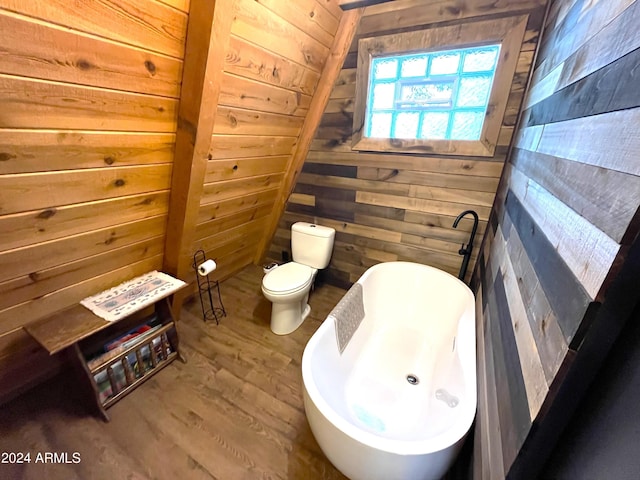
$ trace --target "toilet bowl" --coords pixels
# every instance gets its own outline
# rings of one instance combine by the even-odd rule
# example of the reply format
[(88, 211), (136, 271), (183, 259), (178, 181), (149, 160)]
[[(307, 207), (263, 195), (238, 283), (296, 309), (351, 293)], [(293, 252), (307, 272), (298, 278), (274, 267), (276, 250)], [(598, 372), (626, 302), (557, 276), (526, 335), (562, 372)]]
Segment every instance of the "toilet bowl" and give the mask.
[(315, 276), (316, 270), (311, 267), (294, 262), (290, 262), (270, 271), (263, 279), (262, 286), (262, 291), (266, 298), (272, 303), (271, 330), (278, 335), (285, 335), (295, 331), (309, 314), (310, 308), (307, 303), (311, 286)]
[(332, 252), (335, 232), (333, 228), (302, 222), (297, 222), (291, 226), (291, 241), (293, 261), (276, 268), (271, 268), (263, 278), (262, 291), (266, 298), (272, 302), (271, 324), (271, 330), (278, 335), (286, 335), (297, 329), (309, 314), (311, 309), (307, 302), (312, 284), (318, 269), (322, 269), (328, 266)]

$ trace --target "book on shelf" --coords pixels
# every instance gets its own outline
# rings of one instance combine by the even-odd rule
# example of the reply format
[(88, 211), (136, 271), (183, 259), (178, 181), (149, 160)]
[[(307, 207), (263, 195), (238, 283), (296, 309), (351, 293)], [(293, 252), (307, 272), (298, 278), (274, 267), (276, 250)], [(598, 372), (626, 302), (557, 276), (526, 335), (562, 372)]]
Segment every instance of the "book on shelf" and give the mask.
[[(100, 400), (103, 403), (118, 392), (133, 384), (148, 371), (154, 368), (151, 349), (155, 352), (156, 358), (162, 358), (167, 359), (172, 350), (169, 344), (165, 341), (166, 349), (163, 353), (163, 343), (162, 339), (167, 333), (156, 335), (160, 326), (146, 332), (147, 342), (137, 336), (136, 341), (144, 341), (139, 347), (125, 355), (120, 354), (127, 348), (124, 344), (98, 358), (91, 360), (96, 363), (92, 366), (88, 361), (89, 368), (99, 368), (94, 375), (94, 380), (97, 386)], [(115, 360), (110, 365), (108, 360)], [(100, 368), (102, 364), (108, 368)]]
[[(117, 357), (134, 344), (142, 342), (146, 339), (151, 339), (163, 325), (157, 322), (157, 317), (154, 316), (145, 323), (135, 328), (108, 341), (104, 345), (103, 352), (93, 356), (87, 360), (87, 365), (91, 370)], [(135, 359), (135, 352), (132, 352), (128, 357), (132, 354)]]

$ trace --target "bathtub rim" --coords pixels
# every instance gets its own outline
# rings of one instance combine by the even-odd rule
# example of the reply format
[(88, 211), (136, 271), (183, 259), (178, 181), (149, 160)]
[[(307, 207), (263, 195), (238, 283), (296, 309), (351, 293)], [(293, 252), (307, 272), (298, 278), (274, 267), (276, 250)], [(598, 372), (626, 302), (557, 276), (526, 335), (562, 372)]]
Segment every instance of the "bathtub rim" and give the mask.
[(326, 330), (334, 328), (333, 322), (325, 320), (311, 337), (304, 349), (301, 363), (303, 386), (309, 399), (328, 421), (350, 438), (371, 448), (398, 455), (420, 455), (434, 453), (454, 446), (468, 434), (476, 415), (477, 405), (477, 356), (476, 343), (477, 333), (475, 313), (475, 296), (466, 284), (454, 276), (437, 268), (415, 262), (394, 261), (380, 263), (368, 268), (356, 282), (362, 284), (375, 270), (384, 268), (390, 264), (407, 264), (430, 270), (449, 277), (463, 286), (469, 297), (471, 311), (473, 315), (473, 341), (469, 347), (473, 349), (474, 367), (470, 372), (465, 372), (466, 377), (471, 382), (470, 391), (474, 392), (473, 398), (468, 402), (464, 402), (465, 408), (460, 413), (456, 422), (447, 430), (437, 435), (424, 439), (413, 439), (409, 440), (385, 438), (360, 428), (345, 419), (333, 409), (320, 393), (319, 389), (314, 381), (310, 359), (320, 340), (327, 334)]

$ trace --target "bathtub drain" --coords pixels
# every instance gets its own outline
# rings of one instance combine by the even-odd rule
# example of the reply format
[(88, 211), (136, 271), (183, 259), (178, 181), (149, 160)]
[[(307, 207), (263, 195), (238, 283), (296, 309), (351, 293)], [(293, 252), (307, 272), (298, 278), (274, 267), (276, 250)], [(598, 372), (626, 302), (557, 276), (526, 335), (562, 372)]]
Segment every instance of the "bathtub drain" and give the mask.
[(412, 385), (416, 385), (420, 382), (419, 381), (418, 377), (412, 374), (410, 374), (406, 376), (407, 381)]

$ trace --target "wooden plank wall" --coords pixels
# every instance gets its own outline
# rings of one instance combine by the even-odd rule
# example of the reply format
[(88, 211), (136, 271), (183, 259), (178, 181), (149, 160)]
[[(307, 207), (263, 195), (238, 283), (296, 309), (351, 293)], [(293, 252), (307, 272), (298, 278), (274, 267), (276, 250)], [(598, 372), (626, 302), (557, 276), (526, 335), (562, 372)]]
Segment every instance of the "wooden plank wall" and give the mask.
[(637, 73), (640, 66), (640, 1), (632, 0), (593, 2), (587, 0), (556, 0), (551, 6), (520, 126), (505, 172), (474, 277), (478, 306), (479, 380), (478, 417), (475, 448), (474, 479), (520, 478), (515, 466), (540, 430), (531, 427), (542, 424), (590, 325), (584, 316), (606, 298), (608, 283), (638, 231), (640, 196), (640, 94), (637, 87)]
[(91, 2), (20, 0), (0, 0), (0, 221), (0, 400), (8, 398), (52, 371), (57, 359), (49, 359), (22, 329), (24, 325), (73, 304), (83, 298), (132, 277), (161, 266), (168, 204), (188, 7), (188, 0), (110, 0)]
[[(218, 3), (228, 2), (231, 12), (229, 33), (220, 41), (226, 46), (219, 54), (224, 55), (218, 103), (216, 107), (211, 143), (197, 216), (192, 251), (202, 249), (219, 264), (214, 278), (223, 279), (255, 260), (272, 215), (279, 216), (281, 212), (275, 204), (291, 164), (292, 156), (322, 72), (330, 52), (343, 13), (336, 0), (303, 0), (292, 2), (285, 0), (224, 0)], [(190, 270), (183, 277), (194, 279)]]
[[(458, 213), (470, 208), (477, 211), (481, 220), (476, 247), (466, 278), (470, 277), (498, 184), (522, 99), (544, 13), (546, 0), (533, 0), (497, 2), (484, 0), (460, 2), (456, 0), (442, 1), (437, 9), (426, 6), (419, 0), (404, 0), (366, 7), (349, 54), (337, 81), (299, 178), (269, 250), (269, 257), (279, 261), (283, 251), (290, 251), (290, 225), (297, 221), (311, 221), (336, 228), (337, 233), (332, 260), (326, 273), (329, 281), (346, 288), (370, 266), (381, 261), (407, 260), (430, 264), (457, 275), (462, 261), (458, 253), (461, 244), (468, 241), (472, 221), (464, 220), (456, 230), (451, 226)], [(361, 38), (446, 25), (462, 25), (499, 16), (529, 14), (529, 22), (519, 56), (517, 70), (510, 88), (508, 106), (503, 120), (499, 144), (493, 157), (476, 157), (430, 156), (358, 152), (350, 150), (355, 91), (357, 41)]]

